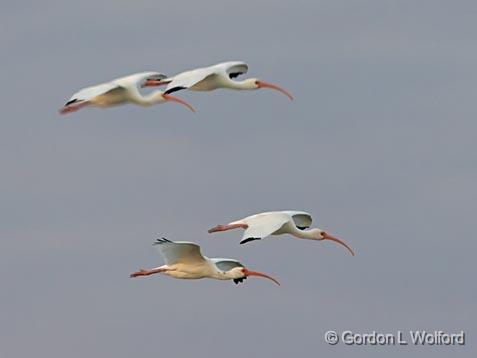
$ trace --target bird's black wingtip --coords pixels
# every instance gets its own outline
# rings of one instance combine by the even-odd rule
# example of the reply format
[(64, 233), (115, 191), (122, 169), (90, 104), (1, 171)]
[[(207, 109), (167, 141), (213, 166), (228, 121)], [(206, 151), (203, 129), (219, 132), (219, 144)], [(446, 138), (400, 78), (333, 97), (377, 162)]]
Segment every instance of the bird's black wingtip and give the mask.
[(179, 86), (175, 86), (177, 87), (173, 87), (165, 91), (164, 94), (169, 94), (182, 90), (187, 89), (187, 87)]
[(243, 239), (240, 243), (240, 244), (244, 244), (251, 241), (257, 240), (261, 240), (261, 238), (253, 237), (248, 237), (250, 238)]
[(244, 277), (233, 279), (233, 280), (236, 285), (243, 282), (246, 278), (247, 279), (248, 278), (244, 276)]
[(70, 101), (66, 102), (64, 106), (67, 106), (76, 102), (78, 102), (78, 99), (71, 99), (73, 100), (68, 100)]
[(157, 245), (167, 243), (171, 243), (173, 242), (169, 240), (164, 237), (160, 238), (158, 238), (154, 241), (153, 245)]

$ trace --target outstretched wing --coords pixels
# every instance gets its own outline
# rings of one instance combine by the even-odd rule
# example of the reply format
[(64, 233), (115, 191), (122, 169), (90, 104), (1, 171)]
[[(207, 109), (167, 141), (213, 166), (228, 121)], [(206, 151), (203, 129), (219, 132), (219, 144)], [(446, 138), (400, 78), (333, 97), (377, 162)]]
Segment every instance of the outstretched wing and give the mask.
[[(216, 72), (212, 65), (211, 67), (201, 68), (183, 72), (173, 77), (165, 89), (165, 93), (168, 94), (180, 90), (189, 88), (195, 85), (210, 76), (213, 76)], [(168, 82), (168, 78), (163, 81)]]
[(116, 84), (112, 83), (105, 83), (98, 85), (89, 87), (82, 89), (74, 94), (72, 96), (65, 105), (68, 105), (77, 102), (84, 101), (88, 101), (95, 97), (109, 93), (113, 91), (122, 91), (126, 89)]
[(222, 63), (218, 65), (217, 66), (223, 69), (231, 79), (235, 78), (248, 72), (248, 66), (245, 62), (239, 61), (231, 61), (229, 62)]
[[(230, 61), (221, 63), (207, 67), (187, 71), (180, 73), (173, 77), (166, 88), (165, 93), (169, 94), (176, 91), (192, 87), (209, 78), (216, 75), (225, 73), (230, 78), (234, 78), (249, 71), (246, 63), (239, 61)], [(163, 81), (167, 82), (168, 78)]]
[(306, 229), (310, 227), (312, 222), (312, 218), (310, 214), (306, 212), (300, 211), (284, 211), (284, 212), (292, 217), (294, 222), (298, 229), (302, 230)]
[(178, 263), (197, 263), (205, 261), (205, 260), (200, 251), (200, 246), (194, 243), (190, 242), (185, 242), (179, 241), (175, 242), (164, 238), (155, 240), (154, 245), (157, 247), (160, 253), (163, 257), (166, 265), (170, 265)]
[(225, 272), (226, 272), (236, 267), (245, 267), (238, 261), (233, 259), (221, 258), (214, 258), (210, 259), (220, 271)]
[(166, 75), (159, 72), (154, 72), (151, 71), (147, 72), (141, 72), (118, 78), (108, 82), (97, 85), (84, 88), (72, 95), (66, 104), (67, 105), (77, 102), (81, 102), (88, 101), (95, 97), (107, 94), (116, 94), (118, 95), (123, 91), (131, 87), (140, 85), (145, 79), (154, 79), (161, 80), (166, 79)]
[(266, 237), (272, 234), (280, 229), (286, 223), (291, 220), (291, 216), (283, 212), (268, 212), (251, 216), (241, 220), (246, 223), (248, 227), (244, 232), (243, 237), (240, 243), (241, 245), (249, 241), (261, 239)]

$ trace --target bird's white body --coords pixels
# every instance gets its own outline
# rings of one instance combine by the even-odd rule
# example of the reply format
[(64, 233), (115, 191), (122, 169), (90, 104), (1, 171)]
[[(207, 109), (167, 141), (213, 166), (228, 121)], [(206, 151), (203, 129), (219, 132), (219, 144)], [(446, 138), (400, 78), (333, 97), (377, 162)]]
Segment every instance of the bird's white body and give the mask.
[(210, 91), (221, 88), (240, 90), (253, 90), (261, 88), (271, 88), (279, 91), (285, 94), (291, 99), (293, 99), (290, 93), (275, 85), (252, 78), (246, 79), (242, 81), (232, 80), (238, 76), (247, 73), (248, 69), (248, 65), (244, 62), (240, 61), (229, 61), (210, 66), (186, 71), (178, 74), (170, 78), (163, 80), (163, 83), (168, 83), (165, 92), (170, 93), (179, 90), (186, 89), (194, 91)]
[[(164, 274), (177, 278), (186, 279), (198, 279), (207, 277), (218, 278), (222, 278), (224, 273), (214, 263), (211, 259), (201, 254), (200, 246), (191, 242), (178, 241), (172, 242), (165, 239), (157, 239), (155, 245), (158, 249), (166, 264), (161, 267), (168, 267)], [(236, 260), (226, 259), (222, 259), (225, 261), (229, 261), (237, 264), (237, 266), (243, 267)]]
[(115, 79), (111, 81), (84, 88), (73, 94), (68, 102), (75, 100), (80, 101), (88, 101), (95, 106), (106, 107), (121, 104), (127, 102), (131, 102), (140, 105), (151, 105), (151, 100), (141, 94), (138, 88), (145, 80), (154, 76), (160, 79), (166, 78), (166, 75), (156, 72), (142, 72)]
[(303, 229), (309, 228), (313, 219), (310, 214), (302, 211), (274, 211), (255, 214), (231, 223), (232, 224), (244, 224), (248, 227), (244, 232), (242, 240), (253, 238), (260, 239), (273, 235), (291, 234), (292, 235), (299, 238), (313, 238), (309, 231), (304, 231)]
[(204, 258), (204, 261), (200, 263), (188, 264), (179, 263), (168, 265), (160, 266), (165, 269), (164, 274), (175, 278), (184, 279), (200, 279), (208, 277), (214, 278), (218, 278), (219, 275), (216, 269), (208, 262), (208, 258)]
[[(210, 258), (204, 256), (202, 262), (188, 263), (176, 263), (169, 265), (163, 265), (162, 268), (166, 268), (164, 274), (175, 278), (184, 279), (196, 279), (209, 278), (221, 280), (226, 280), (243, 277), (242, 273), (229, 272), (220, 270)], [(237, 267), (243, 267), (238, 262), (237, 263)], [(233, 261), (229, 259), (222, 259), (225, 260)], [(184, 241), (179, 243), (185, 243)]]
[(127, 103), (131, 103), (142, 106), (149, 106), (169, 101), (174, 101), (185, 105), (189, 108), (193, 110), (193, 108), (183, 101), (174, 97), (165, 95), (163, 91), (154, 91), (146, 95), (142, 95), (139, 90), (140, 86), (144, 86), (147, 81), (155, 81), (158, 85), (161, 80), (165, 79), (167, 76), (158, 72), (141, 72), (96, 85), (84, 88), (73, 94), (66, 104), (60, 111), (60, 113), (66, 113), (75, 111), (85, 106), (94, 106), (104, 108), (123, 104)]
[(192, 242), (172, 241), (163, 238), (157, 239), (154, 245), (156, 245), (166, 264), (153, 269), (147, 270), (142, 269), (132, 274), (131, 277), (145, 276), (157, 273), (162, 273), (169, 276), (180, 279), (195, 279), (210, 278), (220, 280), (234, 280), (236, 283), (241, 282), (249, 276), (258, 276), (268, 278), (278, 283), (276, 280), (264, 274), (247, 270), (238, 260), (223, 258), (209, 258), (201, 254), (200, 246)]
[(273, 211), (252, 215), (225, 225), (219, 225), (209, 230), (209, 233), (220, 231), (224, 231), (237, 228), (241, 228), (245, 229), (242, 239), (240, 243), (243, 244), (255, 240), (259, 240), (274, 235), (279, 235), (288, 234), (297, 238), (313, 240), (329, 240), (334, 241), (344, 246), (354, 255), (353, 250), (345, 243), (328, 234), (324, 231), (318, 228), (311, 229), (307, 230), (310, 226), (312, 222), (312, 218), (309, 213), (302, 211)]
[(229, 61), (206, 67), (194, 69), (182, 72), (170, 78), (164, 80), (164, 82), (169, 82), (166, 91), (179, 87), (195, 91), (209, 91), (221, 88), (236, 88), (238, 81), (230, 80), (230, 74), (245, 74), (248, 70), (248, 66), (246, 63), (239, 61)]

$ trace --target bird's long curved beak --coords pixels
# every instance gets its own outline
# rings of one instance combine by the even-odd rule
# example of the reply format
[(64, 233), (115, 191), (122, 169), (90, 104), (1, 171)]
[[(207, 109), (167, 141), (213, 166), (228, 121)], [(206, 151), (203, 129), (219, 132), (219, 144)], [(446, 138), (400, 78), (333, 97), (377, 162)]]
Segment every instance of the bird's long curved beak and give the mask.
[(348, 249), (352, 256), (355, 256), (355, 254), (353, 250), (344, 242), (340, 240), (335, 237), (323, 232), (322, 235), (323, 235), (323, 239), (321, 240), (328, 240), (333, 241), (343, 246)]
[(271, 83), (266, 82), (262, 81), (258, 80), (260, 81), (256, 81), (258, 88), (268, 88), (276, 90), (282, 93), (287, 96), (290, 100), (293, 100), (294, 98), (291, 93), (280, 87)]
[(250, 276), (254, 276), (266, 278), (272, 281), (278, 285), (280, 286), (280, 283), (275, 279), (270, 276), (267, 275), (263, 273), (252, 271), (249, 270), (244, 268), (244, 273), (246, 277)]
[(169, 95), (170, 94), (163, 94), (162, 97), (167, 101), (176, 102), (181, 104), (185, 106), (193, 112), (195, 113), (196, 111), (194, 107), (189, 104), (185, 101), (177, 97)]

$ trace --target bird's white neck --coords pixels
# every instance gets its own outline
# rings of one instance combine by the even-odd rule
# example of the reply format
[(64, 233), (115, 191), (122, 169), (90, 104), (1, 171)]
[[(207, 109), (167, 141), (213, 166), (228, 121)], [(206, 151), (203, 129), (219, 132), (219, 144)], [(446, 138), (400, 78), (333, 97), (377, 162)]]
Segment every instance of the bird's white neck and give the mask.
[(131, 96), (131, 101), (136, 104), (139, 105), (144, 106), (148, 106), (159, 103), (164, 102), (165, 100), (162, 95), (163, 95), (163, 91), (154, 91), (149, 94), (145, 95), (143, 95), (137, 91)]
[(251, 79), (247, 79), (242, 81), (228, 80), (226, 86), (227, 88), (239, 90), (248, 90), (257, 89), (258, 87), (256, 84), (256, 80), (252, 78)]
[(243, 277), (243, 273), (240, 273), (239, 269), (233, 269), (228, 271), (224, 271), (220, 270), (210, 258), (205, 258), (208, 262), (209, 268), (209, 277), (220, 280), (228, 280)]
[(218, 271), (214, 271), (211, 275), (212, 278), (220, 280), (229, 280), (235, 278), (233, 275), (228, 272), (224, 272), (220, 271), (216, 270)]
[(317, 228), (306, 230), (301, 230), (295, 227), (294, 226), (293, 232), (291, 232), (292, 235), (298, 238), (313, 240), (318, 240), (320, 236), (319, 237), (319, 233), (321, 232), (321, 230)]

